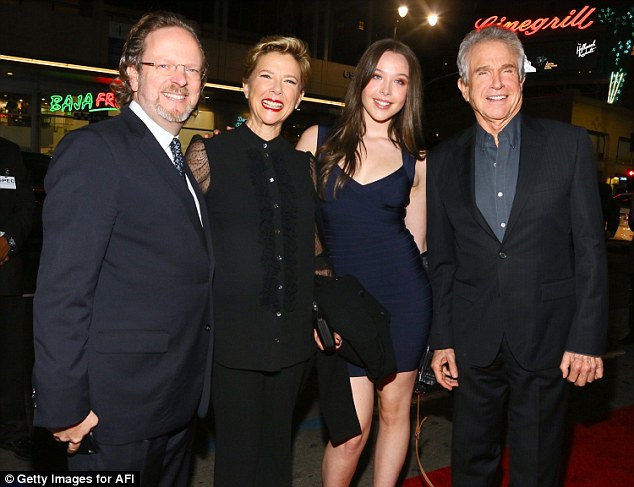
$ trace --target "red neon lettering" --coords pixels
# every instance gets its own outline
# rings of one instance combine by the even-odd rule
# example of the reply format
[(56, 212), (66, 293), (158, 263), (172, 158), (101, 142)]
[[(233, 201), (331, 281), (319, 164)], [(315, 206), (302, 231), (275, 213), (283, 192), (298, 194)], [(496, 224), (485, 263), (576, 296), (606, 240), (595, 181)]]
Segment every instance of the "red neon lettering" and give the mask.
[(589, 9), (587, 13), (582, 17), (581, 16), (585, 9), (587, 9), (590, 7), (585, 6), (577, 15), (570, 25), (572, 27), (576, 27), (581, 30), (584, 30), (591, 26), (595, 21), (590, 21), (585, 25), (581, 25), (597, 8), (593, 8)]
[(531, 19), (527, 19), (521, 23), (517, 29), (518, 30), (522, 32), (526, 31), (527, 30), (533, 25), (533, 21)]
[(515, 32), (519, 31), (528, 36), (532, 35), (541, 30), (564, 28), (576, 28), (580, 30), (584, 30), (594, 24), (594, 20), (588, 20), (591, 15), (596, 11), (596, 7), (590, 7), (586, 5), (578, 11), (575, 9), (570, 10), (569, 14), (561, 20), (557, 17), (547, 18), (542, 18), (511, 21), (507, 21), (505, 17), (491, 16), (485, 19), (481, 18), (474, 22), (474, 26), (478, 30), (495, 25)]
[(102, 102), (105, 103), (106, 99), (105, 93), (101, 92), (99, 94), (98, 92), (95, 102), (95, 106), (98, 107), (100, 106)]
[(117, 108), (114, 97), (114, 93), (110, 92), (101, 92), (97, 94), (95, 107), (99, 107), (103, 104), (104, 107), (110, 107)]
[(497, 19), (497, 16), (493, 16), (486, 19), (487, 20), (479, 19), (475, 22), (475, 29), (480, 30), (484, 28), (489, 26), (494, 25)]
[[(524, 33), (528, 36), (534, 34), (538, 31), (544, 28), (545, 24), (547, 23), (549, 19), (547, 18), (537, 18), (532, 24), (531, 23), (530, 30)], [(555, 19), (557, 19), (556, 16)]]
[(508, 21), (510, 22), (506, 22), (502, 27), (508, 30), (516, 31), (518, 30), (519, 22), (517, 21)]
[[(543, 26), (544, 29), (548, 28), (555, 29), (559, 27), (563, 27), (561, 24), (562, 21), (557, 17), (553, 17), (550, 21), (550, 22)], [(544, 20), (548, 21), (550, 19), (546, 18)]]
[(114, 94), (113, 92), (110, 92), (106, 93), (106, 98), (105, 102), (106, 106), (111, 106), (109, 107), (117, 108), (117, 106), (115, 102)]

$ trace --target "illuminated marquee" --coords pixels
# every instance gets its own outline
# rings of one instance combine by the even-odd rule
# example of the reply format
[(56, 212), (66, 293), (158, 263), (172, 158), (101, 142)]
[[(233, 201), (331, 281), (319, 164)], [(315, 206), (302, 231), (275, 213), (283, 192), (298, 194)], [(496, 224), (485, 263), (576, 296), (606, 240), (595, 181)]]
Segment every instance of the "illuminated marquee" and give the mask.
[(594, 24), (594, 20), (588, 20), (591, 15), (595, 12), (596, 8), (585, 6), (578, 11), (575, 9), (570, 10), (569, 14), (561, 20), (559, 17), (518, 20), (509, 20), (505, 17), (492, 16), (486, 19), (479, 18), (475, 23), (475, 28), (479, 30), (486, 27), (493, 26), (497, 26), (517, 32), (522, 32), (528, 36), (532, 35), (541, 30), (551, 29), (576, 28), (580, 30), (584, 30)]
[(114, 93), (110, 92), (98, 92), (95, 98), (91, 92), (82, 95), (78, 95), (75, 97), (69, 94), (64, 96), (60, 95), (51, 95), (51, 99), (49, 107), (51, 113), (59, 111), (67, 113), (71, 113), (75, 111), (83, 111), (92, 112), (118, 110), (114, 97)]

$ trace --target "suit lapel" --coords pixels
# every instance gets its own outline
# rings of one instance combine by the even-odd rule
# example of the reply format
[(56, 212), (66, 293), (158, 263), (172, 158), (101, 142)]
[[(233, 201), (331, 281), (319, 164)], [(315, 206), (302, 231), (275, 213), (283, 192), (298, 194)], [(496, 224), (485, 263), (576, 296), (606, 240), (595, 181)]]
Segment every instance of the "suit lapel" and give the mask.
[[(147, 127), (128, 107), (121, 112), (129, 127), (131, 132), (139, 138), (139, 147), (141, 151), (146, 157), (150, 164), (174, 192), (185, 209), (188, 217), (191, 222), (198, 230), (201, 238), (204, 238), (199, 217), (191, 194), (186, 184), (178, 173), (169, 157), (165, 152), (156, 139)], [(189, 172), (190, 181), (196, 181)]]
[(200, 219), (199, 221), (197, 213), (196, 216), (199, 228), (201, 220), (203, 224), (201, 229), (202, 231), (201, 235), (207, 248), (210, 258), (212, 255), (212, 245), (209, 225), (209, 219), (206, 201), (204, 196), (201, 191), (199, 186), (188, 165), (186, 163), (184, 167), (188, 178), (192, 185), (200, 210)]
[(470, 212), (473, 218), (483, 230), (493, 238), (497, 240), (496, 236), (493, 232), (483, 216), (477, 206), (475, 191), (475, 124), (470, 130), (466, 131), (465, 136), (462, 141), (458, 146), (454, 159), (457, 163), (457, 171), (460, 193), (466, 198), (465, 205)]
[(539, 124), (533, 119), (522, 114), (521, 133), (521, 145), (518, 178), (515, 195), (509, 219), (508, 226), (503, 241), (507, 240), (518, 220), (530, 194), (539, 181), (540, 175), (545, 174), (542, 170), (543, 165), (547, 163), (544, 159), (543, 155), (545, 148), (547, 135)]

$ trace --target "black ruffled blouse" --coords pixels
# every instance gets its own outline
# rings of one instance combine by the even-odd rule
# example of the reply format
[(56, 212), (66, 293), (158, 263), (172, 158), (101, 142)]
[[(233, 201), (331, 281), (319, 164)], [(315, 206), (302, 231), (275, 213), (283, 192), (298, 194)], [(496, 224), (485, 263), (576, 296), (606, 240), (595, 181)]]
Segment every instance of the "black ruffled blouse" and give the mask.
[(206, 195), (216, 264), (214, 282), (215, 360), (228, 367), (272, 371), (307, 360), (315, 349), (312, 333), (311, 308), (314, 270), (314, 195), (308, 154), (297, 151), (281, 136), (269, 141), (262, 140), (245, 125), (212, 138), (195, 140), (188, 151), (188, 163)]

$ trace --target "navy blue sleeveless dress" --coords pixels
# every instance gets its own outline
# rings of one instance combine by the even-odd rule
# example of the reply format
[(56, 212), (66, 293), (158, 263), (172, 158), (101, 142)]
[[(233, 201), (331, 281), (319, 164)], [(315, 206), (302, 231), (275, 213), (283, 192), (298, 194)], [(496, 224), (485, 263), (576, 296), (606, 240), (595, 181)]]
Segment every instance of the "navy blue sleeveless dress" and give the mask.
[[(334, 182), (341, 170), (336, 166), (326, 186), (326, 198), (321, 201), (320, 208), (323, 225), (323, 236), (332, 266), (337, 275), (353, 274), (391, 314), (390, 328), (399, 372), (414, 370), (418, 368), (426, 345), (431, 321), (431, 290), (428, 278), (422, 266), (418, 248), (404, 221), (415, 170), (415, 158), (403, 152), (403, 166), (394, 172), (379, 180), (364, 185), (350, 179), (333, 199)], [(350, 376), (365, 376), (365, 370), (348, 363)]]

